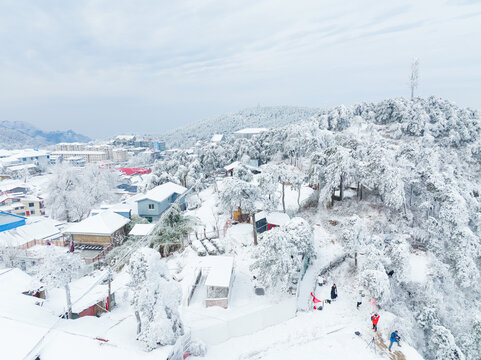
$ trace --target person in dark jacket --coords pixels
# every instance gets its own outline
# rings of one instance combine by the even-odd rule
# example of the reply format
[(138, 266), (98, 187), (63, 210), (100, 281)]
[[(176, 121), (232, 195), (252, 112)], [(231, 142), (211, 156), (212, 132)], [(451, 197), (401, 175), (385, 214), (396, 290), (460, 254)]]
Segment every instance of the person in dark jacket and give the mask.
[(334, 285), (331, 288), (331, 300), (334, 301), (337, 297), (338, 296), (336, 284), (332, 284)]
[(391, 349), (394, 342), (397, 342), (399, 347), (401, 347), (400, 342), (400, 337), (397, 330), (396, 330), (391, 334), (390, 339), (389, 353), (390, 351), (391, 353)]

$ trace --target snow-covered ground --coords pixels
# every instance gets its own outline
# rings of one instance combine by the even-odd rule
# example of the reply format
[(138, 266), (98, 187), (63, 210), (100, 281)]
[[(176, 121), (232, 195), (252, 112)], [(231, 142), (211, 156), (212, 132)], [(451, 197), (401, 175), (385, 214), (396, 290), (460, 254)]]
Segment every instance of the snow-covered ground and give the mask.
[[(180, 311), (187, 330), (191, 332), (192, 338), (204, 341), (208, 347), (207, 355), (198, 359), (301, 359), (314, 358), (337, 359), (382, 359), (387, 357), (386, 351), (375, 345), (368, 345), (373, 337), (370, 322), (371, 306), (367, 298), (358, 311), (356, 305), (359, 288), (350, 259), (326, 273), (327, 286), (315, 287), (318, 273), (346, 254), (338, 240), (338, 223), (345, 215), (344, 210), (336, 209), (328, 214), (304, 210), (302, 214), (313, 226), (317, 258), (313, 259), (299, 287), (297, 295), (276, 294), (256, 295), (254, 291), (255, 281), (249, 268), (252, 261), (253, 235), (251, 224), (235, 224), (223, 230), (228, 217), (218, 209), (217, 196), (212, 187), (200, 192), (201, 206), (186, 213), (199, 219), (197, 229), (201, 234), (203, 227), (208, 232), (215, 228), (219, 229), (220, 240), (226, 250), (225, 255), (234, 257), (234, 271), (228, 309), (204, 306), (206, 291), (201, 282), (188, 305), (187, 298), (197, 272), (206, 260), (189, 247), (182, 253), (176, 254), (167, 260), (169, 269), (182, 288), (183, 300)], [(22, 281), (14, 287), (12, 277), (0, 276), (0, 288), (3, 292), (0, 302), (0, 339), (5, 339), (9, 345), (3, 348), (2, 355), (9, 359), (22, 359), (28, 352), (48, 331), (54, 323), (55, 328), (41, 345), (42, 360), (63, 360), (68, 353), (68, 359), (166, 359), (172, 347), (162, 347), (148, 353), (136, 339), (136, 320), (129, 303), (126, 289), (125, 270), (113, 279), (122, 284), (116, 294), (117, 307), (99, 317), (85, 317), (74, 320), (59, 319), (56, 315), (66, 307), (63, 289), (54, 289), (42, 306), (35, 305), (36, 299), (21, 294), (21, 290), (30, 286), (31, 278), (15, 269), (16, 276)], [(412, 281), (422, 282), (430, 261), (422, 252), (410, 254)], [(384, 343), (388, 345), (388, 336), (395, 329), (396, 317), (387, 311), (380, 311), (379, 333)], [(326, 305), (322, 311), (313, 310), (311, 291), (320, 299), (329, 298), (330, 287), (335, 281), (340, 296), (337, 301)], [(95, 281), (95, 277), (85, 277), (73, 283), (71, 289), (73, 301), (82, 295), (82, 290)], [(286, 210), (292, 214), (298, 211), (297, 192), (286, 186)], [(402, 352), (407, 360), (421, 359), (418, 353), (404, 342)], [(380, 215), (373, 207), (363, 207), (359, 212), (367, 218)], [(102, 297), (106, 285), (100, 285), (89, 295)], [(313, 189), (302, 187), (301, 202), (311, 195)], [(355, 335), (358, 330), (362, 336)]]

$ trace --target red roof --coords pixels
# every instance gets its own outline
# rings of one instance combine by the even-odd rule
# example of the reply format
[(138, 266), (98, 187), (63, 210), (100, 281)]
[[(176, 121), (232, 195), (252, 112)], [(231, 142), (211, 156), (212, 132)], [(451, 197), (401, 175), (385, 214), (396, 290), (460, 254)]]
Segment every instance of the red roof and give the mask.
[(140, 174), (147, 174), (151, 173), (151, 170), (143, 168), (116, 168), (116, 170), (120, 171), (126, 175), (131, 176), (129, 175)]

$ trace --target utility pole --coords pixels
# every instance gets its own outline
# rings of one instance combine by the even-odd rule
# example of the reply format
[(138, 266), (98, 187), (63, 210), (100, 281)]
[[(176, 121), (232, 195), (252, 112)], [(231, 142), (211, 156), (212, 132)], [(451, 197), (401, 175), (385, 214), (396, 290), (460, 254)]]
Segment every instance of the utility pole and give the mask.
[(256, 246), (258, 245), (257, 238), (257, 232), (255, 216), (255, 211), (252, 215), (253, 230), (254, 244)]
[(417, 89), (419, 80), (419, 61), (416, 57), (412, 62), (411, 67), (410, 83), (411, 93), (411, 100), (415, 99), (414, 98), (414, 90)]

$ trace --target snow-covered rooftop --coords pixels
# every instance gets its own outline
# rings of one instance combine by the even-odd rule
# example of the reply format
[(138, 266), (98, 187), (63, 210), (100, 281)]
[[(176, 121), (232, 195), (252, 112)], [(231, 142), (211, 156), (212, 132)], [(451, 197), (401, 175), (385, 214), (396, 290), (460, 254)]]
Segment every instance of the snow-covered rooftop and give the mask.
[(74, 224), (65, 230), (65, 233), (74, 234), (87, 234), (110, 235), (131, 221), (126, 218), (111, 211), (105, 211), (93, 216), (87, 218), (78, 223)]
[(260, 220), (261, 219), (266, 218), (267, 223), (274, 225), (282, 226), (283, 225), (289, 221), (290, 219), (289, 215), (286, 214), (281, 212), (273, 212), (269, 213), (265, 211), (262, 211), (256, 214), (256, 221)]
[(164, 200), (173, 194), (173, 193), (182, 194), (187, 191), (187, 188), (177, 184), (171, 182), (167, 182), (152, 189), (147, 192), (143, 197), (139, 197), (136, 201), (145, 200), (143, 199), (148, 199), (160, 202)]
[(218, 142), (222, 141), (222, 140), (224, 136), (223, 134), (214, 134), (211, 139), (211, 142)]
[(246, 129), (242, 129), (235, 132), (235, 134), (258, 134), (269, 130), (266, 128), (244, 128)]
[(0, 292), (4, 294), (9, 292), (22, 293), (26, 291), (35, 290), (41, 287), (40, 282), (32, 277), (21, 270), (17, 268), (9, 268), (0, 270)]
[(58, 227), (59, 222), (48, 218), (38, 218), (33, 221), (23, 226), (1, 232), (0, 235), (0, 245), (11, 246), (19, 246), (33, 240), (40, 240), (53, 239), (59, 237), (61, 233)]
[(238, 161), (236, 161), (228, 165), (224, 166), (224, 168), (227, 172), (228, 171), (232, 170), (240, 166), (241, 163)]
[(233, 262), (234, 258), (229, 256), (208, 256), (204, 261), (204, 268), (209, 268), (209, 272), (206, 279), (205, 284), (206, 286), (217, 287), (229, 287), (233, 268)]
[(268, 224), (276, 225), (281, 226), (287, 223), (290, 219), (289, 215), (286, 214), (281, 212), (272, 212), (267, 214), (266, 219)]
[(132, 229), (128, 235), (143, 236), (151, 234), (155, 226), (155, 224), (136, 224)]

